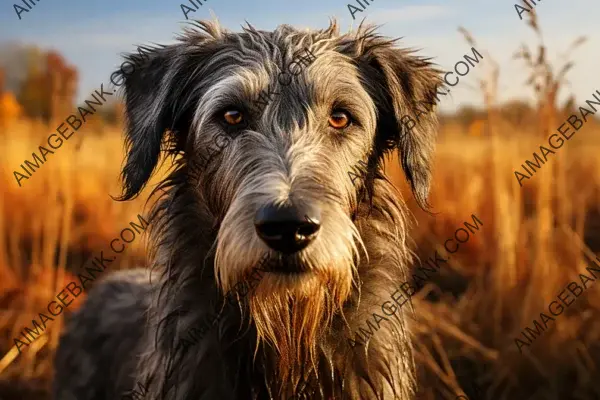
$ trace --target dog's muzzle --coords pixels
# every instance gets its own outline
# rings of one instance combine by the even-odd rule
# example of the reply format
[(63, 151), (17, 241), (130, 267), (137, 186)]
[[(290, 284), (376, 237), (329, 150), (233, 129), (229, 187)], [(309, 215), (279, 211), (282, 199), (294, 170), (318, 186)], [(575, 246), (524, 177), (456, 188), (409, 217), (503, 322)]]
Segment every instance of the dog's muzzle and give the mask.
[(256, 214), (254, 223), (258, 235), (271, 249), (287, 255), (295, 253), (305, 248), (317, 237), (320, 227), (320, 212), (316, 207), (305, 205), (282, 204), (282, 205), (269, 204), (260, 208)]

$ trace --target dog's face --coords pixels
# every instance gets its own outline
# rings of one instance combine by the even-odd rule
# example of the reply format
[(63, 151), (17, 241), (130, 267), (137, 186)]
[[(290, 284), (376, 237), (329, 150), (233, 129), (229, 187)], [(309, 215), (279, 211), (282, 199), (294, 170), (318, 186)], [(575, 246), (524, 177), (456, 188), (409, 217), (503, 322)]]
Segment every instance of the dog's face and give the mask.
[(143, 188), (157, 163), (164, 134), (169, 130), (174, 150), (183, 153), (181, 169), (186, 171), (186, 183), (202, 205), (210, 210), (218, 227), (214, 273), (224, 293), (249, 277), (267, 252), (271, 271), (264, 273), (247, 300), (259, 336), (276, 348), (284, 361), (310, 356), (318, 332), (342, 306), (356, 283), (356, 267), (364, 246), (355, 223), (355, 210), (365, 194), (372, 196), (384, 154), (399, 149), (402, 166), (418, 201), (425, 204), (429, 183), (431, 154), (435, 135), (435, 115), (420, 115), (416, 126), (410, 131), (404, 130), (405, 114), (416, 120), (414, 104), (423, 100), (432, 103), (441, 75), (430, 64), (374, 34), (372, 30), (361, 29), (354, 35), (339, 36), (335, 23), (324, 31), (302, 32), (283, 25), (273, 32), (260, 32), (248, 27), (242, 34), (226, 32), (214, 24), (202, 23), (202, 31), (187, 31), (180, 43), (153, 50), (148, 61), (132, 58), (137, 70), (125, 77), (129, 153), (123, 175), (126, 187), (124, 198), (131, 198)]

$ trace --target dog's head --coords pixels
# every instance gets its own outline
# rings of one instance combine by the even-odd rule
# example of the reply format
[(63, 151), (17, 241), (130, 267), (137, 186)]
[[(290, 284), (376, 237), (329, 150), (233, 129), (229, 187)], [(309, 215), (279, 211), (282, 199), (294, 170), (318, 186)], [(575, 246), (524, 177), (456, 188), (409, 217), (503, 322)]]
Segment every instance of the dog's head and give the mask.
[[(153, 49), (147, 60), (129, 56), (137, 68), (123, 77), (126, 102), (128, 155), (123, 174), (125, 186), (124, 200), (134, 197), (144, 187), (155, 168), (167, 135), (173, 151), (183, 155), (179, 172), (185, 172), (187, 186), (213, 214), (218, 228), (214, 273), (224, 293), (248, 277), (264, 254), (268, 252), (271, 266), (248, 297), (250, 312), (260, 339), (266, 339), (286, 360), (315, 345), (315, 337), (351, 292), (363, 243), (354, 222), (357, 205), (374, 192), (384, 155), (397, 149), (405, 174), (419, 203), (426, 204), (436, 121), (433, 112), (416, 117), (416, 103), (423, 101), (433, 104), (441, 72), (409, 50), (394, 47), (394, 42), (376, 35), (373, 28), (361, 28), (353, 35), (339, 35), (335, 22), (324, 31), (300, 31), (284, 25), (269, 33), (248, 27), (241, 33), (229, 33), (213, 23), (201, 22), (198, 29), (187, 30), (178, 43)], [(405, 124), (410, 118), (419, 122), (408, 131)]]

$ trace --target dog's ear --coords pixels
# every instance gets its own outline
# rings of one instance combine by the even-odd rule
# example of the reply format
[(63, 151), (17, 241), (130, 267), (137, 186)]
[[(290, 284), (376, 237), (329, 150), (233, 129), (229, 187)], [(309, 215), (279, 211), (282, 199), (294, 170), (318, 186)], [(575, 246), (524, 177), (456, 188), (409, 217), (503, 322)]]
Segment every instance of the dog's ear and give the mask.
[(125, 105), (125, 115), (126, 125), (125, 129), (126, 161), (121, 174), (124, 188), (124, 192), (118, 200), (128, 200), (136, 196), (145, 186), (156, 166), (160, 155), (161, 143), (166, 131), (174, 126), (173, 112), (169, 104), (175, 75), (171, 69), (177, 58), (175, 45), (140, 49), (140, 55), (133, 53), (126, 55), (120, 69), (111, 75), (112, 82), (122, 88)]
[[(206, 72), (204, 68), (218, 47), (218, 43), (202, 33), (191, 32), (189, 38), (183, 38), (184, 43), (140, 48), (137, 53), (131, 53), (125, 56), (126, 61), (122, 65), (111, 77), (112, 83), (123, 85), (123, 94), (125, 101), (126, 133), (126, 162), (122, 172), (124, 192), (119, 200), (128, 200), (136, 196), (145, 186), (157, 165), (161, 151), (161, 146), (167, 131), (171, 136), (166, 150), (175, 153), (183, 151), (187, 133), (190, 127), (197, 100), (205, 88), (208, 79), (202, 79)], [(205, 31), (212, 27), (206, 22)]]
[(388, 149), (397, 147), (402, 167), (417, 201), (422, 208), (429, 208), (427, 201), (431, 177), (432, 158), (437, 134), (437, 118), (435, 113), (436, 93), (442, 82), (442, 71), (435, 68), (428, 60), (414, 55), (414, 51), (397, 48), (394, 42), (374, 34), (370, 29), (366, 34), (356, 41), (360, 69), (364, 72), (363, 79), (368, 80), (366, 87), (375, 100), (379, 117), (377, 141)]

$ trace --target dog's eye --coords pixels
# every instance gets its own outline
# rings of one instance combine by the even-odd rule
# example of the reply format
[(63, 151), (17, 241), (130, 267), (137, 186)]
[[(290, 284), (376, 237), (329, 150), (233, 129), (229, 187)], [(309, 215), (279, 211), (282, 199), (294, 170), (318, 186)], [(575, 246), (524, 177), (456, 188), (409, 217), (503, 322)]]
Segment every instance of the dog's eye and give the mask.
[(351, 120), (349, 115), (346, 111), (340, 110), (334, 110), (331, 114), (328, 121), (330, 126), (336, 129), (341, 129), (345, 128), (350, 125)]
[(241, 124), (244, 120), (244, 116), (243, 113), (238, 110), (234, 109), (231, 109), (224, 112), (223, 117), (226, 123), (230, 125), (237, 125)]

